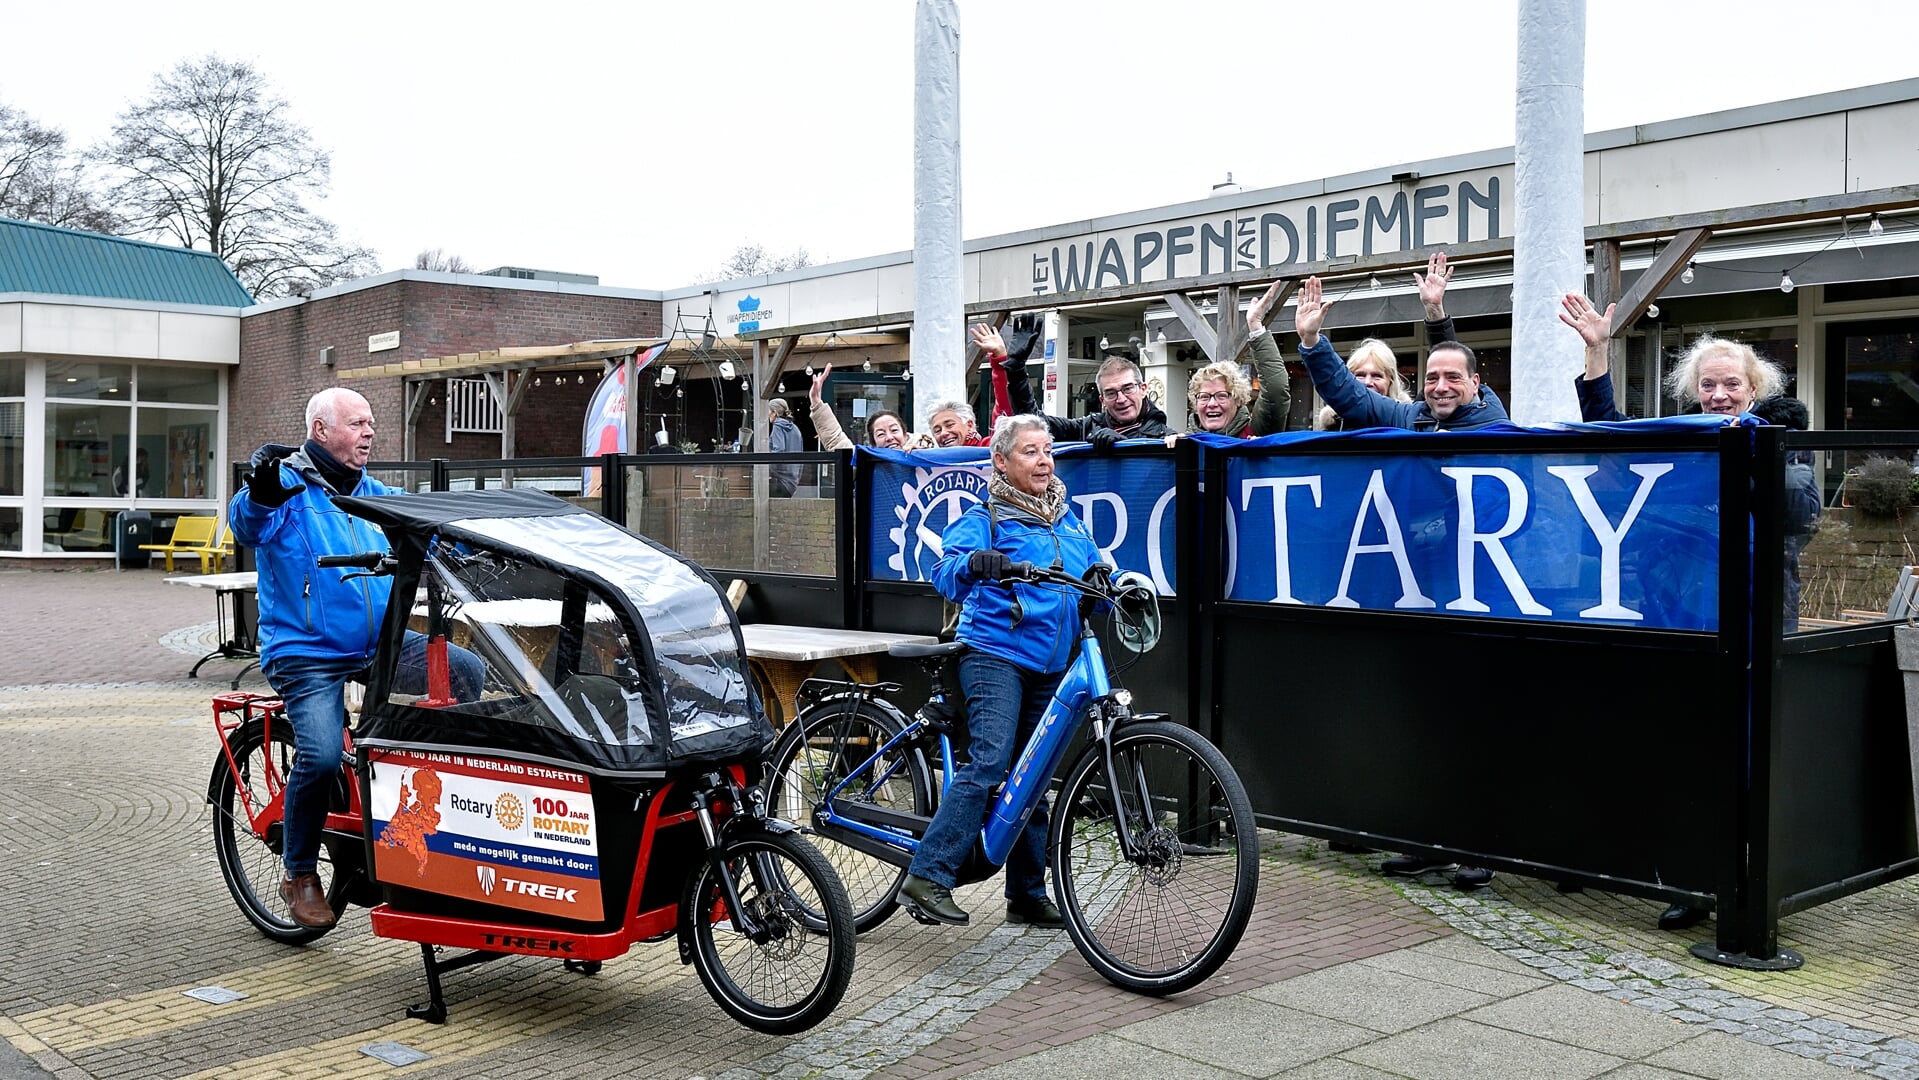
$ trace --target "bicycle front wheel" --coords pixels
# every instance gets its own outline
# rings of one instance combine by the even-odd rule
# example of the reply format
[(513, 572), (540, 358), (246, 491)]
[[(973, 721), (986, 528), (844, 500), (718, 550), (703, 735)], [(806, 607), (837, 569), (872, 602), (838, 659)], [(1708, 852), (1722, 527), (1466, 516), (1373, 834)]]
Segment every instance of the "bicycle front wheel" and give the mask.
[(1100, 743), (1091, 744), (1067, 776), (1048, 837), (1056, 891), (1069, 935), (1090, 965), (1113, 983), (1138, 992), (1161, 995), (1187, 990), (1210, 976), (1232, 954), (1250, 918), (1257, 888), (1258, 836), (1248, 798), (1233, 768), (1211, 743), (1187, 728), (1162, 721), (1123, 726), (1111, 737), (1112, 776)]
[[(265, 936), (287, 944), (303, 944), (317, 939), (329, 931), (305, 927), (294, 921), (278, 890), (284, 875), (282, 859), (283, 823), (278, 816), (263, 813), (271, 798), (267, 777), (271, 774), (282, 784), (291, 774), (296, 755), (290, 721), (278, 720), (271, 725), (271, 740), (265, 739), (260, 724), (251, 723), (232, 736), (230, 744), (237, 773), (223, 752), (217, 756), (210, 787), (214, 807), (213, 822), (216, 857), (225, 883), (244, 916)], [(337, 874), (323, 844), (317, 870), (336, 913), (345, 907)], [(261, 818), (257, 833), (247, 812), (248, 803)]]
[[(691, 912), (692, 961), (707, 991), (725, 1011), (750, 1028), (770, 1034), (788, 1034), (809, 1029), (829, 1015), (842, 999), (853, 972), (856, 942), (851, 910), (843, 888), (825, 858), (799, 835), (747, 829), (726, 841), (724, 857), (746, 919), (737, 918), (727, 908), (724, 891), (711, 861), (705, 858), (690, 879), (686, 910)], [(751, 935), (742, 928), (745, 922), (757, 928)]]
[(858, 932), (864, 933), (879, 925), (895, 910), (897, 891), (907, 872), (904, 867), (840, 843), (814, 830), (812, 814), (835, 788), (840, 788), (839, 800), (924, 816), (932, 814), (931, 778), (923, 756), (915, 747), (901, 746), (882, 756), (880, 749), (902, 729), (896, 717), (866, 702), (829, 701), (811, 708), (788, 725), (772, 751), (768, 796), (769, 815), (800, 825), (831, 864), (845, 886)]

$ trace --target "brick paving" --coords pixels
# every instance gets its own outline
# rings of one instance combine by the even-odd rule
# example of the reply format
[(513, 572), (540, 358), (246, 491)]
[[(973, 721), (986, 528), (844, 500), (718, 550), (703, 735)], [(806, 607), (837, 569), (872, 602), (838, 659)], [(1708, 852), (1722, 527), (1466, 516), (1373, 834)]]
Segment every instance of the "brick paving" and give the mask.
[[(1499, 1054), (1563, 1054), (1568, 1062), (1616, 1061), (1639, 1076), (1811, 1076), (1836, 1061), (1873, 1076), (1919, 1077), (1919, 892), (1910, 879), (1789, 917), (1781, 939), (1809, 958), (1802, 972), (1762, 974), (1707, 966), (1684, 951), (1710, 927), (1669, 935), (1651, 928), (1658, 905), (1599, 892), (1560, 896), (1548, 884), (1502, 875), (1495, 888), (1472, 896), (1379, 878), (1368, 859), (1328, 854), (1317, 841), (1278, 835), (1264, 855), (1260, 904), (1242, 948), (1208, 984), (1171, 1000), (1128, 995), (1093, 974), (1060, 934), (1005, 926), (991, 913), (964, 930), (922, 928), (901, 915), (862, 939), (854, 985), (835, 1018), (798, 1040), (760, 1036), (725, 1018), (669, 944), (640, 945), (590, 979), (523, 957), (448, 975), (452, 1022), (440, 1028), (402, 1019), (400, 1008), (424, 995), (415, 949), (370, 936), (363, 911), (312, 946), (294, 950), (260, 938), (233, 908), (214, 862), (204, 789), (214, 750), (206, 702), (240, 666), (217, 660), (194, 682), (184, 672), (213, 638), (211, 593), (163, 584), (161, 571), (0, 572), (0, 909), (7, 949), (0, 951), (0, 1077), (375, 1076), (394, 1071), (359, 1048), (390, 1039), (433, 1055), (405, 1071), (442, 1077), (762, 1074), (899, 1078), (1106, 1075), (1156, 1069), (1187, 1075), (1267, 1075), (1298, 1066), (1304, 1075), (1500, 1075)], [(1284, 1035), (1250, 1058), (1228, 1037), (1251, 1017)], [(1526, 1016), (1565, 1014), (1570, 1001), (1605, 1038), (1567, 1034)], [(1390, 986), (1381, 1021), (1332, 988)], [(210, 1006), (181, 993), (208, 984), (246, 991), (243, 1002)], [(1617, 1034), (1652, 1019), (1664, 1036), (1623, 1049)], [(995, 912), (996, 882), (962, 893), (972, 911)]]

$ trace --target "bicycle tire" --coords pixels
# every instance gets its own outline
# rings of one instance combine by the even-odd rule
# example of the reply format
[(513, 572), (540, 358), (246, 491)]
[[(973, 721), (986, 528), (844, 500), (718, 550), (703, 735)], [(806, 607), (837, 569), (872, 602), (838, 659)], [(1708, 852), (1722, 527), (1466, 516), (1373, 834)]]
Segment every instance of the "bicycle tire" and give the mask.
[[(801, 836), (748, 827), (725, 840), (724, 858), (732, 868), (741, 903), (769, 933), (760, 943), (737, 931), (737, 923), (728, 916), (713, 864), (705, 858), (689, 877), (685, 908), (692, 922), (692, 961), (703, 984), (722, 1009), (749, 1028), (780, 1036), (810, 1029), (831, 1014), (842, 999), (853, 973), (857, 937), (845, 892), (827, 859)], [(824, 912), (824, 928), (811, 926), (813, 912)], [(796, 978), (788, 976), (800, 963), (805, 965)]]
[[(851, 901), (856, 930), (864, 934), (882, 923), (897, 909), (897, 892), (907, 873), (905, 868), (845, 845), (815, 831), (811, 815), (839, 782), (903, 729), (898, 718), (868, 702), (827, 701), (811, 707), (788, 724), (772, 751), (768, 786), (768, 814), (799, 825), (836, 870)], [(925, 816), (932, 814), (932, 781), (924, 755), (909, 746), (879, 764), (874, 784), (848, 795), (884, 808)]]
[[(1058, 902), (1074, 945), (1096, 971), (1117, 985), (1142, 993), (1164, 996), (1192, 988), (1214, 973), (1239, 944), (1257, 898), (1258, 832), (1244, 787), (1221, 752), (1196, 732), (1165, 721), (1122, 726), (1111, 738), (1113, 762), (1128, 781), (1116, 786), (1109, 777), (1099, 742), (1092, 743), (1069, 771), (1047, 838)], [(1129, 862), (1119, 844), (1119, 807), (1132, 827), (1141, 859)], [(1144, 814), (1138, 791), (1143, 785), (1153, 812)]]
[[(213, 824), (216, 856), (224, 882), (244, 916), (266, 937), (286, 944), (301, 945), (316, 940), (332, 928), (308, 928), (293, 921), (278, 888), (284, 875), (278, 821), (269, 822), (265, 838), (252, 832), (240, 794), (243, 786), (255, 807), (265, 806), (269, 799), (264, 773), (269, 754), (282, 780), (290, 776), (295, 754), (291, 724), (282, 720), (272, 725), (271, 747), (263, 740), (261, 724), (251, 722), (231, 737), (229, 745), (241, 772), (236, 776), (225, 753), (217, 754), (210, 789), (214, 803)], [(335, 914), (344, 909), (344, 887), (323, 844), (316, 868)]]

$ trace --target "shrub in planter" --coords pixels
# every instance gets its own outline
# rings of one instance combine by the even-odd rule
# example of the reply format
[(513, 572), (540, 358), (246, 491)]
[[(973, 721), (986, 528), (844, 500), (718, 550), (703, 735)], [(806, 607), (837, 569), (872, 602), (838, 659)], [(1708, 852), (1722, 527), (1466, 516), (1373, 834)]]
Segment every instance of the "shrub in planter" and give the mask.
[(1849, 478), (1846, 485), (1851, 503), (1870, 516), (1893, 517), (1913, 502), (1914, 475), (1911, 466), (1903, 460), (1882, 456), (1869, 457)]

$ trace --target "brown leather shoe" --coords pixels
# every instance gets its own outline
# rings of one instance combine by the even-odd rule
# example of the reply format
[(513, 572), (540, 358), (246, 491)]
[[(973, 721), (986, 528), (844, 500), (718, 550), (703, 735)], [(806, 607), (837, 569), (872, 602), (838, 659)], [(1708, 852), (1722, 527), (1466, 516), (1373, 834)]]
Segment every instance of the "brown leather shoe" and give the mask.
[(280, 888), (280, 896), (288, 902), (290, 915), (294, 922), (309, 929), (328, 929), (335, 925), (336, 917), (328, 901), (317, 873), (304, 873), (282, 881)]

